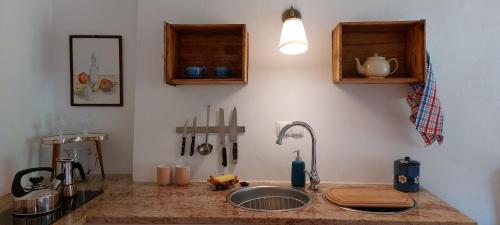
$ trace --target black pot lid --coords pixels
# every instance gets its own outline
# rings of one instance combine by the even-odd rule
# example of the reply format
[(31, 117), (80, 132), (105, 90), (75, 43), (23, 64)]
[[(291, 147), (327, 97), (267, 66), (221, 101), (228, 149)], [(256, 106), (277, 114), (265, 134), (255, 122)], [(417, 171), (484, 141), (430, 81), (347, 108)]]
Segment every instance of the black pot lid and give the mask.
[(400, 159), (396, 161), (402, 166), (419, 166), (420, 164), (421, 163), (417, 161), (412, 159), (408, 156), (407, 155), (404, 159)]

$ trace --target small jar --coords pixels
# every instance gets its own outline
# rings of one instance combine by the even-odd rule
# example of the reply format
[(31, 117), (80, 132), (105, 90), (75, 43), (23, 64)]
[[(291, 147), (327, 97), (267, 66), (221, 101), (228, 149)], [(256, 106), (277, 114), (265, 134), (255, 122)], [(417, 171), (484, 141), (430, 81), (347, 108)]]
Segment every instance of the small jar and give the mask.
[(420, 162), (411, 159), (408, 156), (403, 159), (399, 159), (394, 161), (394, 189), (404, 192), (419, 192), (420, 174)]

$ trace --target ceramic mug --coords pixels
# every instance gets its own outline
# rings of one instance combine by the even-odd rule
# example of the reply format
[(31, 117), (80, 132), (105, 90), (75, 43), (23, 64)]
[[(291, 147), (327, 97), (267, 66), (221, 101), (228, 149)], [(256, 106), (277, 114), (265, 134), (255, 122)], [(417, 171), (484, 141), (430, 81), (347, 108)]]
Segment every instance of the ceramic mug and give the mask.
[(193, 78), (199, 78), (205, 76), (206, 72), (207, 72), (207, 68), (206, 67), (196, 66), (188, 66), (190, 67), (186, 67), (186, 73), (188, 77)]
[(170, 166), (166, 165), (158, 165), (157, 168), (157, 181), (160, 186), (170, 185), (171, 181), (172, 173), (172, 169)]
[(219, 77), (226, 77), (230, 76), (232, 72), (230, 68), (223, 66), (219, 66), (221, 67), (216, 67), (215, 70), (215, 75)]
[(182, 165), (178, 165), (176, 166), (175, 175), (175, 179), (176, 185), (181, 186), (189, 185), (191, 181), (190, 168), (189, 166)]

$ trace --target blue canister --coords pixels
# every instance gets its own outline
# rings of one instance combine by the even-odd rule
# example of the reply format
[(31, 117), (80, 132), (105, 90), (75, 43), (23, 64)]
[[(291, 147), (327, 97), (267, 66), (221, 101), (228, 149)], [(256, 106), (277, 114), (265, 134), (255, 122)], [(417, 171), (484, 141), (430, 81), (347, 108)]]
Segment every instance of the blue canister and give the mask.
[(408, 156), (403, 159), (399, 159), (394, 161), (394, 189), (404, 192), (419, 192), (420, 174), (420, 162), (413, 160)]

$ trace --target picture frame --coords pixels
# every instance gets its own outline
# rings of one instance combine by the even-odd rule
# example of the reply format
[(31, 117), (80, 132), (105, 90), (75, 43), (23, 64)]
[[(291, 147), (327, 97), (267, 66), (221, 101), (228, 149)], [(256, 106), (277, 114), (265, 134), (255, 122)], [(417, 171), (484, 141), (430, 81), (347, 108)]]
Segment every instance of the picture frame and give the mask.
[(70, 86), (71, 106), (123, 106), (123, 77), (122, 54), (122, 36), (118, 35), (69, 35), (70, 63)]

